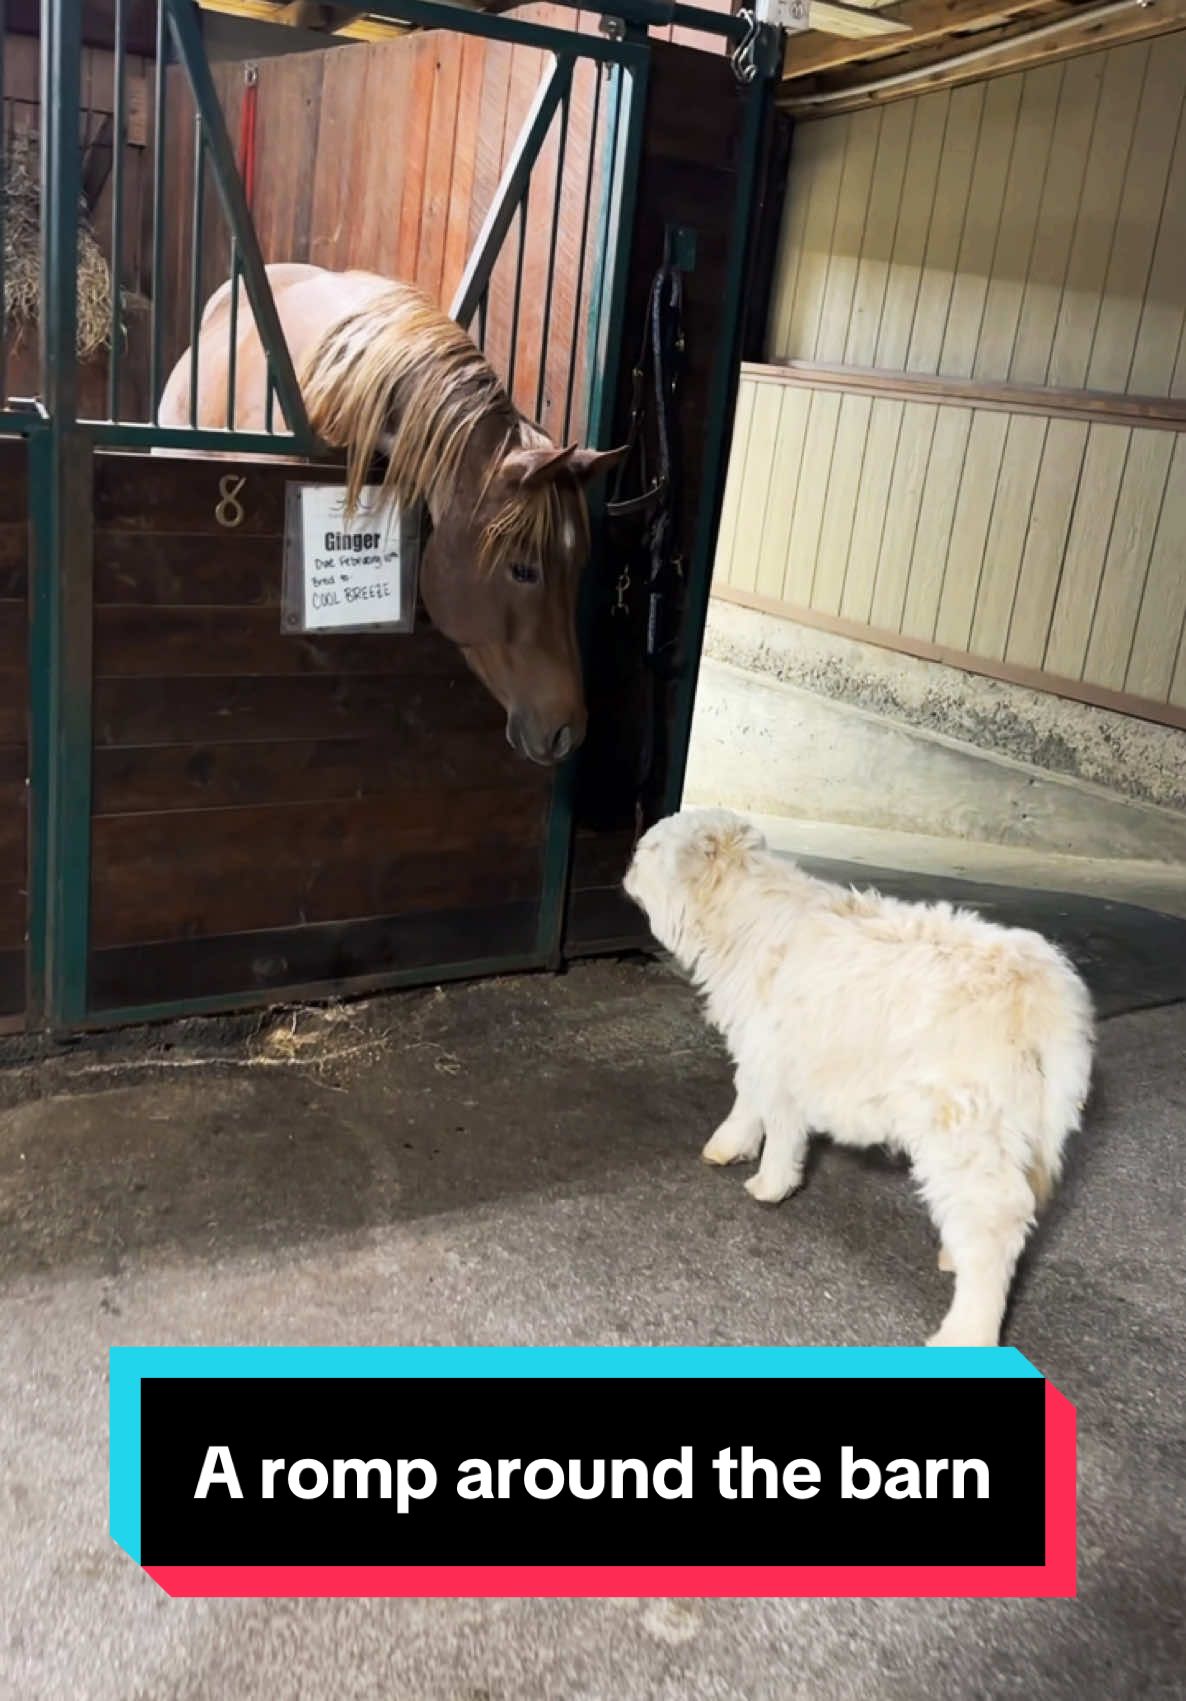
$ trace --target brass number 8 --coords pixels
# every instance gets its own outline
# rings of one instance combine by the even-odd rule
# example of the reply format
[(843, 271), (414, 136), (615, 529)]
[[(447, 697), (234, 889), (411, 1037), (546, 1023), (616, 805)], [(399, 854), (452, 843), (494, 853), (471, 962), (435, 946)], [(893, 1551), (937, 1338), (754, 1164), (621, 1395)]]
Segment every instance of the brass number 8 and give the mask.
[(239, 526), (245, 517), (245, 511), (237, 496), (247, 482), (244, 476), (224, 475), (219, 482), (220, 501), (216, 504), (214, 515), (217, 522), (225, 528), (232, 529)]

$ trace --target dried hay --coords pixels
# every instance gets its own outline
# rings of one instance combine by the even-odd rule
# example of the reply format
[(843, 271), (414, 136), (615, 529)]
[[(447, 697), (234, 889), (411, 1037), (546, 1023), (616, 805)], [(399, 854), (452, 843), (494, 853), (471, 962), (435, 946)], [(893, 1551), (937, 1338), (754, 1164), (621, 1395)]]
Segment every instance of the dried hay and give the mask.
[[(40, 315), (41, 281), (40, 238), (40, 172), (37, 136), (30, 131), (13, 136), (6, 151), (4, 192), (4, 288), (6, 323), (17, 331), (37, 325)], [(110, 269), (92, 231), (85, 207), (80, 203), (78, 239), (78, 304), (77, 357), (86, 360), (110, 344), (112, 281)]]

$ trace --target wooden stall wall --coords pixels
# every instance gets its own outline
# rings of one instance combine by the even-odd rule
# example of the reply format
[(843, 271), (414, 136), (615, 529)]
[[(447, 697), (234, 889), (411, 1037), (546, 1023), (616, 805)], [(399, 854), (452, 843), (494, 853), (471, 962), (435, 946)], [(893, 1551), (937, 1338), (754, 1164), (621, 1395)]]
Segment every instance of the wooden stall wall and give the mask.
[[(455, 292), (514, 143), (552, 57), (537, 50), (434, 30), (383, 43), (359, 43), (258, 62), (253, 177), (253, 214), (265, 260), (310, 262), (333, 269), (361, 268), (415, 283), (446, 308)], [(560, 190), (547, 347), (543, 350), (543, 322), (559, 156), (560, 122), (556, 118), (534, 169), (526, 229), (514, 392), (519, 407), (558, 437), (571, 410), (569, 437), (582, 434), (586, 384), (585, 335), (603, 192), (602, 154), (609, 110), (607, 74), (585, 60), (575, 70)], [(182, 72), (170, 72), (168, 181), (172, 190), (164, 294), (167, 307), (166, 360), (173, 361), (189, 342), (193, 110)], [(517, 220), (492, 279), (485, 347), (497, 371), (510, 375), (510, 338), (520, 226)], [(228, 275), (229, 249), (212, 187), (206, 197), (202, 299)], [(214, 75), (236, 150), (241, 148), (245, 67), (220, 63)], [(530, 16), (557, 26), (595, 29), (596, 18), (557, 7), (536, 7)], [(602, 84), (596, 133), (593, 122), (598, 77)]]
[(27, 847), (27, 711), (28, 689), (27, 644), (28, 541), (27, 452), (25, 444), (10, 439), (0, 442), (0, 1031), (19, 1025), (26, 1003)]
[(720, 594), (868, 639), (1158, 720), (1186, 725), (1186, 265), (1186, 32), (797, 127), (766, 364), (744, 375), (715, 581)]
[(229, 532), (215, 518), (224, 463), (105, 454), (96, 459), (93, 850), (90, 997), (96, 1011), (198, 997), (249, 995), (487, 957), (529, 955), (534, 947), (551, 776), (512, 753), (504, 736), (504, 716), (447, 642), (423, 625), (414, 636), (282, 635), (280, 602), (285, 485), (309, 473), (293, 464), (238, 461), (244, 521)]

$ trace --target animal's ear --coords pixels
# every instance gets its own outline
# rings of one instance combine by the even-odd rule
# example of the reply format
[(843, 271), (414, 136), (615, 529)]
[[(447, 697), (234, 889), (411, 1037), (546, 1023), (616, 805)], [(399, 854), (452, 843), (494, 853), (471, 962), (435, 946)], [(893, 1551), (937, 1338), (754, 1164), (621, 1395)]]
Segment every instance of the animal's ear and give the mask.
[(744, 853), (764, 850), (766, 842), (762, 834), (748, 822), (739, 817), (722, 812), (712, 816), (696, 826), (691, 838), (690, 847), (698, 860), (712, 864), (738, 860)]
[(513, 450), (505, 456), (499, 469), (500, 479), (509, 486), (521, 489), (537, 488), (563, 472), (585, 485), (606, 472), (621, 461), (628, 451), (626, 445), (611, 451), (596, 451), (573, 444), (562, 448), (543, 447)]

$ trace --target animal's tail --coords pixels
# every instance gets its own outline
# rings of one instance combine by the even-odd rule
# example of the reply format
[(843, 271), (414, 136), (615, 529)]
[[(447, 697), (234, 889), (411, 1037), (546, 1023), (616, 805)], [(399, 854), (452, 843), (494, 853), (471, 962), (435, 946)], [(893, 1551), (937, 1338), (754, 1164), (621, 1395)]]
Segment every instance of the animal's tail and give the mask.
[(1063, 1151), (1067, 1137), (1078, 1128), (1091, 1080), (1094, 1018), (1090, 998), (1084, 983), (1062, 953), (1049, 946), (1054, 958), (1037, 985), (1030, 988), (1030, 1034), (1037, 1038), (1037, 1056), (1041, 1077), (1040, 1108), (1027, 1178), (1039, 1210), (1046, 1204), (1061, 1172)]

